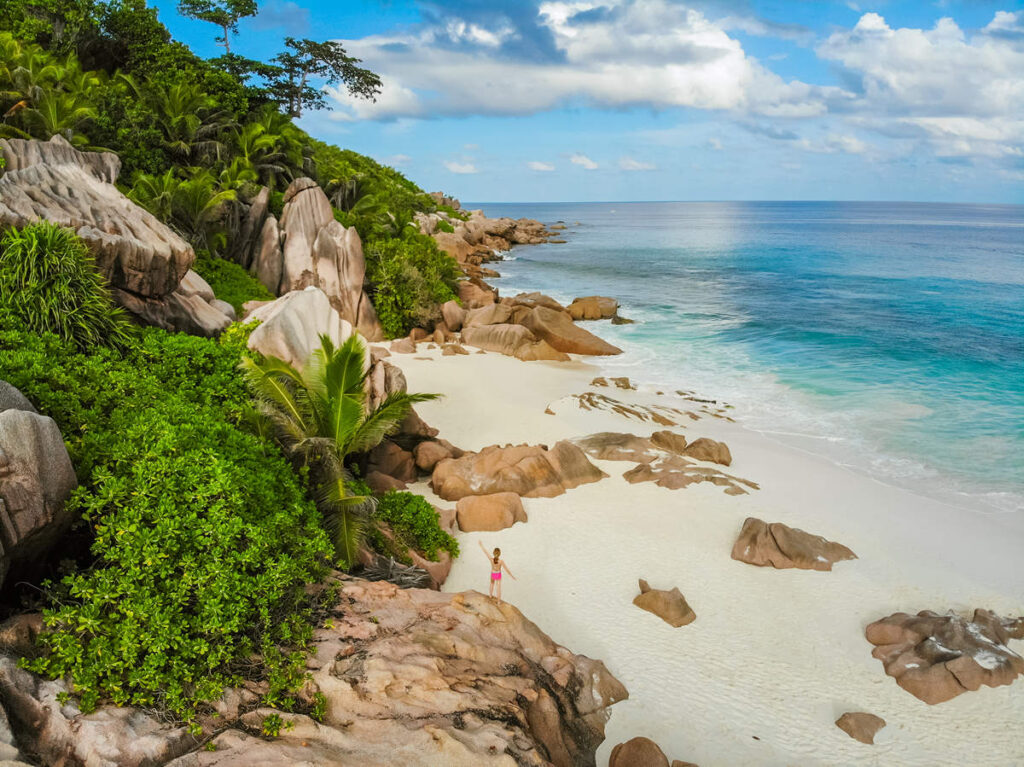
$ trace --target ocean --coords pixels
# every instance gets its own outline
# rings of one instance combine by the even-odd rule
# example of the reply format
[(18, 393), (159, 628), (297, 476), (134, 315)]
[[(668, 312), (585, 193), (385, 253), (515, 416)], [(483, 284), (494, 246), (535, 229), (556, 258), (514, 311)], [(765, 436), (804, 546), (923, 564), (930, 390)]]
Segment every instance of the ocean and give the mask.
[(470, 204), (491, 216), (527, 217), (566, 224), (565, 243), (515, 248), (496, 268), (503, 276), (493, 281), (505, 296), (536, 289), (562, 301), (593, 294), (616, 297), (632, 325), (594, 324), (593, 329), (626, 352), (619, 357), (594, 359), (608, 373), (671, 389), (683, 389), (733, 405), (736, 420), (754, 430), (814, 452), (869, 476), (982, 513), (1024, 512), (1024, 206), (891, 203), (766, 202), (650, 203)]

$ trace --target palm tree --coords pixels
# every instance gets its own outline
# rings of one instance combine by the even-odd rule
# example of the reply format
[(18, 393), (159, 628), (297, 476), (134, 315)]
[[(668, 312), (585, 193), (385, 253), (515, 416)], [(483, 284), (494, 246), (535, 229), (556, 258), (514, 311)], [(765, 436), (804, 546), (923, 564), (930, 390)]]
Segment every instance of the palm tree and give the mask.
[(159, 177), (140, 173), (133, 178), (133, 186), (127, 196), (161, 220), (171, 225), (186, 237), (196, 247), (220, 251), (227, 243), (227, 224), (225, 220), (229, 205), (238, 198), (235, 189), (219, 189), (219, 180), (206, 168), (189, 168), (190, 178), (186, 180), (179, 179), (172, 168)]
[(375, 504), (372, 497), (352, 494), (349, 489), (352, 478), (346, 466), (346, 459), (353, 454), (368, 452), (399, 427), (415, 403), (436, 399), (436, 394), (391, 393), (373, 410), (368, 407), (366, 345), (361, 336), (354, 334), (337, 347), (326, 334), (320, 337), (321, 345), (310, 357), (301, 370), (282, 360), (270, 357), (261, 362), (243, 357), (240, 367), (255, 400), (257, 412), (285, 450), (294, 460), (310, 468), (326, 530), (331, 535), (337, 556), (350, 568), (355, 562)]

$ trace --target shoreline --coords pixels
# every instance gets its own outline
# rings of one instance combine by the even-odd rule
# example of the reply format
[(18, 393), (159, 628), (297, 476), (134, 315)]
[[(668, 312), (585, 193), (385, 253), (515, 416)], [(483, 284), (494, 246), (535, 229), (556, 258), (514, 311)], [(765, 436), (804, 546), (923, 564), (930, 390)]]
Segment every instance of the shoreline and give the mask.
[[(782, 423), (770, 425), (754, 425), (747, 422), (748, 429), (787, 446), (812, 452), (814, 444), (822, 444), (831, 461), (862, 476), (963, 511), (987, 516), (1016, 517), (1011, 524), (1024, 529), (1024, 487), (993, 488), (981, 477), (963, 475), (950, 477), (944, 470), (921, 457), (895, 451), (875, 444), (876, 437), (856, 431), (844, 433), (837, 439), (821, 433), (812, 433), (805, 422), (804, 428), (785, 431)], [(647, 364), (658, 358), (656, 350), (621, 333), (606, 334), (601, 332), (608, 324), (603, 322), (587, 322), (584, 327), (623, 349), (623, 357), (591, 358), (603, 375), (631, 375), (646, 369)], [(818, 416), (814, 408), (821, 404), (804, 401), (812, 395), (773, 379), (783, 393), (793, 397), (791, 404), (804, 421)], [(499, 263), (495, 264), (502, 276), (491, 280), (503, 296), (537, 289), (526, 283), (522, 276), (505, 272)], [(683, 380), (674, 383), (664, 379), (671, 374), (662, 371), (659, 377), (642, 382), (654, 388), (673, 389), (681, 385), (687, 388), (693, 384), (684, 379), (685, 372), (679, 374)], [(547, 291), (553, 298), (567, 304), (575, 294), (569, 289)], [(907, 475), (897, 468), (873, 466), (871, 457), (896, 466), (908, 465), (911, 473)], [(702, 388), (695, 391), (698, 395), (714, 399), (722, 393)], [(642, 313), (633, 317), (640, 322), (649, 322)], [(503, 260), (515, 262), (518, 258), (500, 254), (505, 256)], [(765, 370), (766, 375), (775, 376), (772, 371)], [(622, 309), (630, 317), (630, 308)]]
[[(704, 416), (680, 427), (687, 436), (708, 436), (728, 443), (735, 459), (727, 472), (760, 483), (761, 490), (733, 498), (707, 482), (678, 490), (625, 482), (621, 475), (629, 463), (593, 460), (609, 477), (552, 499), (523, 499), (530, 521), (496, 533), (458, 533), (465, 555), (455, 562), (444, 591), (483, 589), (482, 561), (476, 563), (474, 537), (502, 547), (520, 580), (508, 583), (506, 597), (567, 647), (603, 660), (630, 692), (630, 699), (615, 706), (597, 762), (602, 765), (615, 744), (641, 734), (658, 742), (670, 759), (692, 760), (705, 767), (747, 760), (757, 764), (933, 764), (959, 756), (959, 763), (1007, 763), (1024, 758), (1024, 747), (1012, 735), (1014, 722), (1024, 718), (1024, 685), (985, 689), (930, 708), (887, 678), (862, 633), (866, 624), (897, 611), (989, 608), (1010, 616), (1024, 612), (1024, 576), (1013, 567), (1024, 536), (992, 515), (965, 517), (961, 510), (868, 477), (738, 424)], [(446, 399), (421, 406), (421, 415), (459, 448), (479, 449), (489, 444), (546, 443), (602, 431), (648, 433), (661, 427), (603, 412), (579, 410), (564, 398), (591, 389), (589, 381), (603, 372), (598, 360), (525, 363), (496, 354), (442, 357), (438, 349), (397, 356), (413, 390), (444, 392)], [(824, 573), (758, 568), (731, 560), (728, 552), (746, 515), (786, 523), (850, 546), (861, 558)], [(672, 630), (630, 604), (640, 576), (657, 588), (679, 587), (699, 616), (693, 625)], [(852, 741), (831, 723), (846, 710), (872, 711), (890, 722), (872, 748)], [(648, 403), (676, 399), (668, 394), (658, 397), (641, 385), (639, 392), (598, 389), (617, 399)], [(409, 488), (448, 508), (421, 482)], [(748, 680), (737, 669), (753, 670)]]

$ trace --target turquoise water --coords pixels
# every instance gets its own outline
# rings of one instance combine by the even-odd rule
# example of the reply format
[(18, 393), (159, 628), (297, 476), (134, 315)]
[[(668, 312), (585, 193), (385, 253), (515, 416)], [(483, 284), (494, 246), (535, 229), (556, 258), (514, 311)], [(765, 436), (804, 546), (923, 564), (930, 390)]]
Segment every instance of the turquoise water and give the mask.
[(732, 403), (742, 424), (795, 443), (874, 476), (981, 511), (1024, 511), (1024, 206), (867, 203), (590, 203), (586, 204), (483, 204), (485, 213), (567, 223), (566, 243), (514, 248), (495, 283), (506, 296), (522, 290), (540, 290), (562, 300), (592, 293), (616, 297), (635, 325), (600, 324), (594, 329), (627, 353), (599, 362), (606, 369), (652, 384), (688, 389)]

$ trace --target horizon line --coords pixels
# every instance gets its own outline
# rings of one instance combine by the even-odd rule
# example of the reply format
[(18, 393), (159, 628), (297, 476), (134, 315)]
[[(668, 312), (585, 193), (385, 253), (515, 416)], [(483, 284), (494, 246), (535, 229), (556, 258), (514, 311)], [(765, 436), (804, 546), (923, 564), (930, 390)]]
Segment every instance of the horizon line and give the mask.
[(1024, 207), (1024, 202), (968, 201), (895, 200), (839, 200), (817, 199), (740, 199), (676, 200), (662, 199), (660, 200), (542, 200), (538, 201), (528, 200), (467, 200), (470, 204), (481, 205), (514, 204), (519, 205), (544, 204), (646, 204), (677, 203), (704, 204), (737, 203), (778, 203), (879, 204), (959, 205)]

